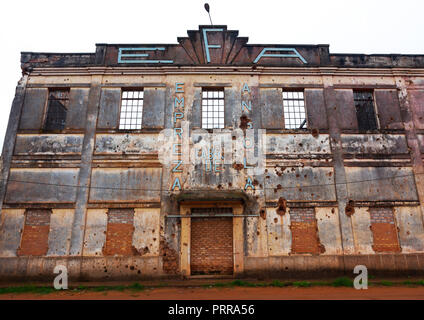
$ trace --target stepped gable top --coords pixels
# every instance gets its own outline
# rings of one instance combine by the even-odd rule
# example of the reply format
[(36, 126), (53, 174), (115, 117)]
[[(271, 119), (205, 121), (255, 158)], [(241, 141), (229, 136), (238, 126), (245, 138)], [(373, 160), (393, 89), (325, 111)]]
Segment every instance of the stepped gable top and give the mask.
[(177, 37), (177, 44), (96, 44), (96, 53), (45, 53), (21, 52), (21, 64), (23, 71), (38, 67), (88, 67), (92, 66), (117, 67), (189, 66), (227, 66), (254, 67), (258, 66), (269, 67), (347, 67), (392, 68), (396, 67), (405, 68), (424, 68), (424, 55), (378, 54), (369, 55), (361, 54), (330, 54), (329, 45), (323, 44), (315, 45), (293, 44), (248, 44), (248, 37), (238, 37), (239, 32), (235, 30), (228, 30), (226, 25), (201, 25), (198, 30), (187, 30), (188, 37)]

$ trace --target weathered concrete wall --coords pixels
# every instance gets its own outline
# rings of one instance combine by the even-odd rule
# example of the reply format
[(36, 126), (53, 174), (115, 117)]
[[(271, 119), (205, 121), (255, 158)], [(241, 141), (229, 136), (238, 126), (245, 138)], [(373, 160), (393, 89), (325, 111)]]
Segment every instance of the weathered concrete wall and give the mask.
[(343, 253), (339, 221), (338, 209), (336, 208), (317, 207), (315, 208), (319, 239), (322, 246), (325, 251), (320, 254), (327, 255), (337, 255)]
[(405, 135), (374, 134), (341, 134), (343, 152), (346, 154), (371, 155), (369, 154), (378, 155), (380, 154), (385, 155), (391, 155), (408, 154), (408, 148)]
[(101, 94), (101, 98), (99, 108), (99, 112), (97, 126), (98, 129), (116, 129), (118, 126), (120, 107), (121, 92), (121, 88), (108, 88), (102, 90)]
[(74, 216), (74, 209), (53, 209), (52, 214), (50, 218), (50, 228), (48, 242), (48, 249), (47, 256), (65, 256), (69, 254), (69, 249), (71, 237), (71, 232), (72, 224)]
[(356, 201), (360, 200), (365, 201), (404, 200), (417, 201), (417, 194), (413, 174), (411, 168), (376, 167), (346, 167), (346, 175), (349, 182), (348, 189), (348, 193), (349, 199)]
[(308, 124), (309, 128), (314, 129), (328, 129), (328, 125), (325, 104), (323, 90), (321, 89), (305, 89), (304, 93), (306, 110), (307, 110)]
[(283, 99), (282, 94), (280, 89), (274, 88), (267, 89), (263, 88), (265, 89), (260, 89), (260, 103), (262, 118), (262, 128), (269, 129), (279, 129), (284, 128), (284, 117), (283, 108), (280, 107), (283, 105)]
[(267, 241), (268, 245), (268, 256), (274, 256), (289, 255), (291, 248), (291, 243), (292, 239), (290, 227), (290, 215), (288, 212), (284, 214), (278, 214), (276, 209), (272, 208), (266, 208), (267, 233), (268, 237)]
[(10, 169), (10, 178), (7, 189), (5, 200), (6, 203), (31, 203), (35, 202), (42, 203), (71, 203), (75, 201), (78, 172), (78, 168), (61, 168), (17, 169)]
[(107, 216), (107, 209), (87, 209), (87, 220), (85, 228), (86, 228), (85, 234), (83, 254), (85, 256), (103, 256), (102, 250), (106, 240)]
[(17, 136), (14, 154), (17, 155), (49, 155), (72, 154), (81, 154), (83, 135), (81, 134), (41, 134), (37, 135), (29, 134), (21, 134)]
[(244, 228), (245, 230), (245, 256), (258, 257), (268, 257), (268, 246), (267, 242), (268, 238), (267, 220), (262, 218), (253, 218), (247, 217)]
[(378, 117), (380, 124), (380, 129), (403, 129), (403, 124), (400, 111), (400, 106), (397, 91), (395, 90), (375, 90), (375, 97), (377, 108)]
[(161, 178), (161, 168), (101, 168), (94, 168), (92, 171), (90, 194), (90, 202), (126, 202), (130, 201), (137, 202), (160, 202)]
[(165, 88), (145, 88), (144, 92), (142, 122), (142, 127), (149, 128), (155, 128), (159, 129), (164, 128), (165, 104)]
[(339, 113), (339, 122), (340, 120), (339, 127), (341, 129), (357, 129), (358, 125), (355, 108), (354, 103), (353, 94), (353, 90), (349, 89), (345, 89), (343, 90), (339, 89), (335, 90), (336, 106)]
[(328, 134), (321, 134), (315, 138), (310, 134), (271, 134), (266, 135), (267, 154), (298, 156), (303, 158), (307, 157), (324, 155), (327, 154), (331, 154), (331, 151)]
[(372, 254), (375, 252), (372, 248), (373, 242), (373, 238), (371, 230), (371, 220), (369, 212), (367, 207), (354, 207), (354, 213), (351, 217), (354, 236), (355, 248), (355, 254)]
[(3, 209), (2, 211), (0, 227), (0, 257), (16, 257), (16, 252), (19, 247), (21, 239), (21, 235), (23, 230), (25, 217), (24, 214), (25, 209)]
[(159, 256), (160, 230), (160, 208), (152, 208), (146, 209), (138, 208), (140, 209), (135, 209), (134, 224), (133, 246), (137, 249), (137, 251), (145, 257), (154, 256)]
[(277, 167), (273, 169), (269, 168), (266, 174), (266, 186), (265, 194), (267, 201), (273, 200), (277, 200), (281, 197), (287, 200), (318, 201), (335, 201), (336, 197), (334, 185), (333, 168), (329, 168), (321, 167), (317, 168), (311, 167)]
[(21, 115), (19, 129), (30, 129), (39, 130), (42, 126), (42, 122), (44, 118), (44, 111), (48, 95), (48, 91), (47, 88), (29, 88), (26, 90), (24, 103)]
[(68, 129), (82, 130), (85, 128), (87, 108), (88, 103), (89, 89), (85, 88), (71, 88), (69, 96), (69, 104), (67, 113), (66, 118), (66, 123), (65, 127)]
[(408, 92), (408, 96), (411, 107), (411, 109), (413, 117), (413, 122), (415, 126), (416, 129), (424, 129), (424, 111), (422, 105), (422, 104), (424, 100), (424, 90), (409, 90)]
[(97, 134), (96, 139), (95, 154), (132, 154), (149, 153), (153, 153), (157, 152), (158, 148), (157, 141), (158, 135), (152, 134), (142, 133), (144, 134), (116, 134), (112, 135), (102, 134)]
[(0, 257), (0, 281), (31, 281), (36, 280), (45, 281), (53, 283), (54, 278), (58, 275), (53, 272), (56, 265), (62, 265), (66, 267), (68, 271), (69, 281), (124, 280), (138, 280), (160, 278), (158, 277), (167, 278), (161, 271), (159, 257), (77, 257), (70, 258), (54, 257), (12, 257), (6, 258)]
[(401, 247), (403, 253), (411, 253), (420, 252), (424, 251), (424, 231), (422, 218), (421, 213), (419, 207), (395, 207), (394, 209), (398, 230), (399, 239)]

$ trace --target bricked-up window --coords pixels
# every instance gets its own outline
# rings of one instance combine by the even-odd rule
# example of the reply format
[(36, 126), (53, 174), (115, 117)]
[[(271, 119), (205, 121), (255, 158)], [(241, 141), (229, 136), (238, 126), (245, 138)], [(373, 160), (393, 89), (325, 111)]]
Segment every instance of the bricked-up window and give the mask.
[(48, 102), (47, 113), (44, 125), (44, 130), (49, 131), (63, 130), (65, 127), (66, 118), (69, 101), (69, 90), (67, 89), (65, 90), (50, 90), (49, 93)]
[(397, 230), (394, 217), (393, 208), (389, 207), (372, 207), (369, 208), (371, 223), (371, 229), (373, 236), (373, 250), (376, 252), (399, 252), (401, 251), (398, 239)]
[(19, 247), (18, 254), (20, 256), (24, 255), (35, 256), (43, 256), (47, 254), (48, 248), (48, 240), (50, 225), (50, 221), (52, 210), (50, 209), (27, 209), (25, 212), (25, 222), (21, 240), (20, 249)]
[(143, 90), (125, 90), (122, 92), (121, 107), (120, 118), (119, 129), (128, 130), (134, 130), (141, 129), (142, 125), (142, 120), (143, 104), (144, 94)]
[(358, 124), (358, 130), (377, 130), (377, 124), (375, 110), (374, 106), (373, 91), (362, 91), (354, 90), (353, 92), (357, 118)]
[[(131, 256), (139, 253), (132, 244), (132, 240), (134, 231), (134, 209), (130, 208), (110, 208), (107, 214), (108, 216), (106, 238), (106, 243), (103, 249), (103, 254), (107, 256), (112, 255)], [(147, 248), (147, 253), (149, 249)]]
[(206, 218), (191, 218), (191, 235), (190, 262), (191, 274), (196, 275), (233, 274), (234, 265), (233, 258), (233, 218), (229, 217), (210, 217)]
[(283, 105), (284, 111), (285, 129), (306, 129), (307, 125), (303, 91), (283, 91)]
[(314, 208), (290, 208), (290, 218), (291, 224), (290, 228), (292, 233), (292, 248), (291, 250), (293, 254), (302, 254), (306, 253), (317, 254), (322, 253), (326, 250), (320, 243), (318, 235), (318, 231)]
[(202, 94), (202, 128), (207, 129), (224, 128), (224, 89), (203, 89)]

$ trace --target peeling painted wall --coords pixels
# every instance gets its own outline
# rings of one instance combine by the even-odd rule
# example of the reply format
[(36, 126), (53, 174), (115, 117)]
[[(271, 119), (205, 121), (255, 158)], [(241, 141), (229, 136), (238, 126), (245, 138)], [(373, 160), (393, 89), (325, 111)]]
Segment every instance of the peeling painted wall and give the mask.
[(329, 134), (321, 134), (315, 138), (310, 134), (269, 134), (269, 132), (266, 136), (267, 140), (267, 154), (296, 155), (302, 157), (307, 157), (313, 155), (318, 155), (331, 154), (331, 150), (329, 142)]
[[(143, 256), (159, 256), (159, 244), (160, 240), (159, 235), (159, 229), (160, 209), (140, 209), (135, 209), (134, 224), (135, 228), (133, 238), (133, 245), (138, 251), (143, 253)], [(148, 247), (148, 250), (144, 249)]]
[(5, 201), (11, 203), (54, 202), (70, 203), (75, 201), (77, 185), (78, 173), (79, 169), (75, 168), (39, 168), (29, 169), (11, 169), (10, 176)]
[(69, 248), (71, 236), (71, 231), (74, 215), (74, 209), (54, 209), (50, 218), (50, 228), (48, 242), (48, 248), (47, 256), (65, 256), (69, 254)]
[(153, 134), (148, 134), (145, 133), (141, 134), (113, 134), (115, 135), (97, 134), (96, 139), (95, 154), (131, 154), (150, 153), (154, 153), (158, 151), (157, 139), (157, 135)]
[(160, 202), (161, 178), (161, 169), (157, 168), (131, 168), (127, 169), (123, 168), (108, 168), (100, 169), (96, 168), (92, 170), (92, 180), (90, 192), (90, 200), (91, 202), (128, 201), (140, 202), (153, 201)]
[(375, 252), (372, 248), (373, 242), (373, 238), (371, 230), (371, 221), (369, 212), (367, 207), (354, 207), (355, 212), (351, 217), (352, 221), (352, 225), (354, 237), (355, 247), (355, 253), (360, 254), (372, 254)]
[(272, 208), (267, 208), (266, 213), (267, 225), (268, 241), (268, 255), (271, 256), (289, 255), (291, 248), (291, 240), (292, 242), (290, 227), (290, 215), (287, 211), (284, 215), (277, 214), (276, 209)]
[(341, 233), (340, 232), (338, 208), (317, 207), (315, 208), (319, 239), (325, 250), (322, 254), (327, 255), (335, 255), (342, 254), (343, 250), (342, 249)]
[(413, 176), (411, 168), (374, 167), (362, 168), (352, 167), (345, 168), (347, 181), (351, 182), (348, 186), (348, 195), (350, 199), (355, 200), (371, 201), (386, 200), (417, 200), (417, 193)]
[(2, 211), (0, 227), (0, 257), (16, 257), (16, 253), (21, 241), (21, 237), (24, 225), (25, 216), (24, 215), (24, 209), (3, 209)]
[(322, 167), (318, 168), (310, 167), (278, 167), (274, 169), (268, 168), (268, 171), (265, 175), (270, 177), (265, 179), (267, 188), (265, 193), (267, 200), (277, 200), (280, 196), (287, 200), (304, 200), (315, 201), (319, 200), (324, 201), (335, 201), (336, 199), (333, 176), (333, 168), (328, 168)]
[(399, 239), (402, 251), (402, 252), (407, 253), (420, 252), (424, 251), (424, 230), (423, 226), (422, 215), (419, 207), (396, 207), (394, 209), (397, 225), (399, 229)]
[(382, 154), (387, 155), (408, 154), (408, 149), (405, 135), (371, 134), (342, 134), (342, 146), (344, 153), (361, 154)]
[(18, 135), (15, 147), (15, 155), (49, 155), (72, 154), (81, 154), (83, 135), (79, 134), (46, 134), (36, 135), (26, 134), (24, 135)]
[(84, 247), (83, 256), (103, 256), (102, 250), (106, 240), (107, 214), (107, 209), (87, 209), (87, 218), (85, 236), (84, 243)]

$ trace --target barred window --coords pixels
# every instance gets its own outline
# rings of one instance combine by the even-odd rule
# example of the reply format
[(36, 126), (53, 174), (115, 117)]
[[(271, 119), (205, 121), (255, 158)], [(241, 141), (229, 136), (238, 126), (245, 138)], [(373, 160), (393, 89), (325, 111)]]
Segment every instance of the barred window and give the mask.
[(134, 130), (141, 129), (142, 123), (143, 102), (144, 94), (143, 90), (126, 90), (122, 92), (121, 107), (120, 118), (119, 129), (130, 130)]
[(66, 117), (69, 101), (69, 88), (64, 90), (49, 90), (48, 105), (47, 113), (44, 125), (44, 130), (48, 131), (63, 130), (65, 127)]
[(354, 96), (354, 100), (358, 124), (358, 130), (373, 130), (377, 129), (377, 124), (374, 106), (373, 95), (373, 91), (358, 91), (354, 90), (353, 92)]
[(224, 128), (224, 89), (212, 89), (214, 90), (207, 89), (203, 89), (202, 96), (202, 128), (207, 129)]
[(304, 100), (304, 96), (303, 91), (283, 91), (283, 105), (284, 111), (285, 129), (303, 129), (307, 128), (306, 114), (305, 109)]

